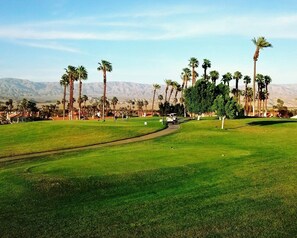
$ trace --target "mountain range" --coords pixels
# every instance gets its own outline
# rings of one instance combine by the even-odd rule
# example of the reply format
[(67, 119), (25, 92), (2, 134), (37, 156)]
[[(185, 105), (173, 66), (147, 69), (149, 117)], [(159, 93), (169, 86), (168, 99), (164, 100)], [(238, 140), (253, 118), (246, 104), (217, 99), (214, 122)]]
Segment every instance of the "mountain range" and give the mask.
[[(4, 100), (10, 98), (17, 100), (24, 98), (40, 102), (61, 100), (63, 95), (63, 89), (59, 82), (35, 82), (28, 80), (12, 78), (0, 78), (0, 100)], [(127, 82), (116, 82), (112, 81), (107, 83), (107, 97), (111, 98), (115, 96), (120, 100), (137, 99), (144, 99), (151, 100), (153, 95), (153, 89), (152, 84), (147, 84)], [(288, 107), (297, 107), (297, 84), (284, 84), (280, 85), (276, 84), (271, 84), (269, 87), (270, 97), (269, 102), (270, 106), (276, 104), (276, 100), (279, 98), (283, 100)], [(101, 97), (103, 93), (103, 83), (99, 82), (93, 83), (83, 82), (83, 90), (82, 95), (86, 94), (89, 98), (96, 97)], [(157, 95), (164, 93), (165, 86), (163, 84)], [(74, 95), (78, 95), (78, 86), (76, 83)]]

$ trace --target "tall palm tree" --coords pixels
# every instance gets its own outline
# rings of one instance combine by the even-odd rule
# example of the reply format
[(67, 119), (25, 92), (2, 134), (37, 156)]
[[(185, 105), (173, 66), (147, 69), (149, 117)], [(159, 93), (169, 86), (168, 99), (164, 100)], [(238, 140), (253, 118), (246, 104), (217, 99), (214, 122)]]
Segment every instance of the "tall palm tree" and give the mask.
[(77, 69), (79, 85), (78, 103), (79, 105), (79, 119), (80, 121), (81, 107), (82, 99), (81, 95), (82, 91), (82, 80), (87, 80), (88, 76), (87, 70), (86, 70), (84, 66), (78, 66)]
[(265, 38), (266, 37), (259, 37), (256, 39), (257, 38), (252, 39), (252, 42), (255, 44), (256, 48), (253, 58), (254, 62), (254, 67), (253, 84), (253, 116), (255, 116), (255, 93), (256, 75), (256, 63), (259, 57), (260, 49), (263, 49), (268, 47), (272, 47), (272, 44), (268, 42)]
[(268, 87), (268, 86), (272, 81), (271, 77), (267, 75), (264, 76), (265, 89), (266, 93), (265, 98), (265, 110), (267, 113), (267, 104), (269, 96)]
[(216, 85), (216, 81), (219, 77), (219, 72), (215, 70), (211, 71), (210, 72), (210, 77), (212, 81), (213, 84)]
[(113, 104), (114, 116), (116, 114), (116, 110), (115, 109), (118, 102), (118, 98), (117, 97), (113, 97), (111, 101), (112, 106)]
[(65, 120), (65, 112), (66, 96), (66, 91), (69, 84), (69, 80), (67, 74), (63, 74), (60, 81), (60, 85), (63, 86), (64, 90), (63, 91), (63, 101), (62, 99), (63, 107), (63, 120)]
[(251, 83), (251, 78), (247, 75), (245, 75), (243, 79), (245, 86), (244, 97), (245, 101), (244, 108), (246, 117), (248, 114), (248, 108), (247, 110), (248, 104), (248, 84)]
[(238, 89), (238, 85), (239, 81), (242, 77), (242, 73), (238, 71), (236, 71), (233, 76), (233, 80), (234, 78), (236, 82), (235, 87), (236, 93), (235, 95), (238, 103), (240, 103), (239, 100)]
[(228, 72), (222, 76), (222, 80), (221, 80), (224, 84), (225, 86), (227, 84), (229, 88), (229, 83), (232, 79), (232, 74), (229, 72)]
[(198, 62), (197, 58), (193, 57), (191, 57), (189, 61), (188, 67), (189, 66), (192, 70), (192, 86), (194, 86), (196, 82), (196, 78), (198, 77), (197, 71), (196, 73), (195, 69), (196, 68), (199, 66), (199, 60)]
[(109, 62), (105, 60), (101, 60), (101, 64), (100, 62), (98, 63), (99, 65), (97, 69), (98, 71), (102, 71), (103, 73), (103, 82), (104, 86), (103, 91), (103, 111), (102, 120), (105, 121), (105, 114), (106, 98), (106, 74), (107, 72), (111, 72), (112, 70), (112, 64)]
[(156, 91), (160, 89), (162, 87), (158, 84), (153, 84), (153, 93), (152, 108), (152, 115), (154, 115), (153, 111), (154, 113), (154, 107), (155, 99)]
[(207, 77), (207, 72), (206, 74), (207, 68), (211, 68), (211, 61), (207, 59), (204, 59), (203, 62), (202, 67), (204, 70), (204, 78), (206, 81)]
[(167, 96), (170, 85), (171, 87), (172, 81), (173, 80), (167, 79), (165, 81), (166, 86), (165, 89), (165, 102), (167, 102)]
[(69, 65), (65, 70), (68, 77), (69, 83), (69, 119), (72, 120), (73, 118), (73, 107), (74, 99), (73, 95), (74, 91), (74, 80), (75, 82), (78, 78), (77, 70), (76, 67)]

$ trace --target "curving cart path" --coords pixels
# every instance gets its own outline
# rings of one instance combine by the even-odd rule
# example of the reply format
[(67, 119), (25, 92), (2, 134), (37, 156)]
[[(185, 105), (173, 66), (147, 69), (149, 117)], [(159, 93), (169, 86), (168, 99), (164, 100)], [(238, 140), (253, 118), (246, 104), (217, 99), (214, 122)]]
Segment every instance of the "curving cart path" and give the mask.
[(69, 152), (80, 151), (90, 149), (98, 148), (102, 148), (107, 146), (111, 146), (120, 145), (148, 140), (164, 136), (171, 134), (179, 129), (180, 128), (179, 124), (175, 125), (170, 124), (168, 127), (162, 130), (148, 134), (136, 137), (128, 138), (115, 141), (108, 142), (95, 144), (91, 145), (81, 146), (73, 148), (65, 149), (54, 150), (41, 152), (31, 153), (6, 157), (0, 157), (0, 164), (15, 161), (26, 159), (28, 159), (45, 156)]

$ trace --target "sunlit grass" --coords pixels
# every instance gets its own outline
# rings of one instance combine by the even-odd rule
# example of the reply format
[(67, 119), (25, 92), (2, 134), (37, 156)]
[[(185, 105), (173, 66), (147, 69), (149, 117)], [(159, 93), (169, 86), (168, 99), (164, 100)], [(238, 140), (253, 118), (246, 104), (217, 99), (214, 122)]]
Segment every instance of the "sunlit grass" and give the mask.
[[(162, 128), (162, 125), (157, 118), (131, 118), (133, 119), (125, 120), (119, 119), (115, 121), (111, 119), (104, 122), (100, 121), (47, 121), (24, 123), (2, 126), (0, 132), (0, 144), (1, 148), (0, 153), (0, 157), (20, 154), (68, 148), (93, 144), (117, 140), (137, 136), (155, 131)], [(144, 126), (144, 121), (146, 121), (148, 125)]]
[(149, 141), (86, 151), (62, 154), (4, 166), (0, 170), (0, 230), (3, 236), (71, 237), (75, 236), (90, 237), (263, 237), (294, 237), (297, 233), (297, 166), (296, 143), (297, 122), (265, 119), (227, 120), (225, 130), (220, 130), (220, 122), (213, 120), (194, 121), (181, 125), (181, 130), (171, 135)]

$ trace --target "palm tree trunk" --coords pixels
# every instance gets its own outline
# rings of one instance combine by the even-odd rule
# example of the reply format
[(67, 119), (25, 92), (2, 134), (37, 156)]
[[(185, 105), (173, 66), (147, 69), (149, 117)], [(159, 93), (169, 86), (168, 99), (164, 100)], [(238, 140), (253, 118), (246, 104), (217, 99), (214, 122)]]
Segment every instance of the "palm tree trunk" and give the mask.
[(247, 84), (245, 84), (245, 88), (244, 101), (244, 113), (246, 117), (247, 115)]
[(260, 93), (259, 92), (258, 105), (258, 112), (260, 118), (261, 116), (261, 101), (262, 101), (260, 97)]
[(69, 98), (69, 120), (72, 120), (73, 118), (73, 91), (74, 91), (73, 87), (73, 83), (74, 83), (72, 79), (70, 79), (70, 85), (69, 89), (70, 87)]
[(192, 70), (192, 86), (194, 86), (196, 82), (196, 81), (195, 78), (196, 80), (195, 75), (195, 70), (193, 65)]
[(65, 111), (66, 97), (66, 85), (64, 85), (64, 89), (63, 100), (63, 120), (65, 120)]
[(254, 69), (253, 84), (253, 116), (255, 116), (255, 90), (256, 76), (256, 61), (254, 58)]
[(239, 102), (238, 95), (238, 81), (240, 80), (236, 79), (236, 87), (235, 85), (236, 90), (236, 94), (237, 104)]
[(179, 91), (177, 89), (175, 93), (175, 97), (177, 100), (177, 96)]
[(170, 98), (171, 98), (173, 92), (173, 88), (172, 88), (169, 95), (168, 102), (170, 102)]
[(81, 117), (81, 99), (82, 85), (81, 79), (79, 79), (79, 93), (78, 97), (79, 109), (79, 121)]
[(105, 111), (106, 97), (106, 72), (104, 69), (103, 74), (104, 87), (103, 94), (103, 113), (102, 118), (104, 122), (105, 120)]
[(167, 102), (167, 99), (168, 87), (166, 87), (165, 92), (165, 101), (163, 102)]
[(154, 89), (153, 97), (152, 106), (152, 115), (153, 117), (154, 105), (155, 99), (156, 89)]
[(267, 110), (268, 110), (267, 106), (268, 98), (268, 84), (265, 85), (266, 89), (264, 90), (266, 90), (265, 101), (265, 111), (267, 115)]

